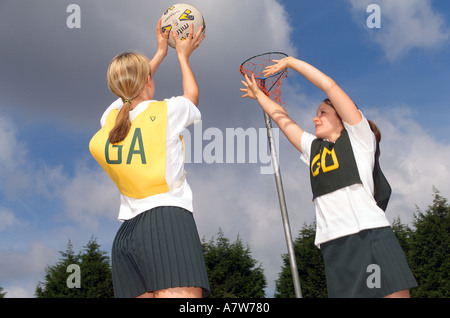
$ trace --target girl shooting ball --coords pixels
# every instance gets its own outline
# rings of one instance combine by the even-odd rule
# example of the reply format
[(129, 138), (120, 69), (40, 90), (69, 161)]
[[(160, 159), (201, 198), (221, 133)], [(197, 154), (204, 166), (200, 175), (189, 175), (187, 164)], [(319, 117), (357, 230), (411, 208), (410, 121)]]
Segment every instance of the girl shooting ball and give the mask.
[(101, 119), (101, 128), (90, 141), (90, 152), (115, 183), (120, 192), (120, 207), (118, 219), (123, 222), (114, 239), (112, 250), (112, 273), (115, 297), (145, 297), (150, 298), (201, 297), (207, 295), (210, 290), (202, 248), (193, 216), (192, 192), (185, 178), (184, 163), (184, 146), (180, 134), (187, 127), (201, 120), (201, 115), (197, 107), (199, 100), (199, 89), (189, 62), (189, 57), (202, 41), (201, 28), (194, 36), (192, 24), (190, 28), (190, 36), (181, 42), (175, 34), (176, 50), (182, 73), (183, 95), (159, 101), (153, 100), (155, 92), (154, 73), (167, 54), (169, 30), (162, 33), (160, 19), (157, 26), (157, 52), (151, 61), (139, 53), (125, 52), (115, 57), (110, 64), (107, 74), (108, 87), (119, 98), (107, 108)]

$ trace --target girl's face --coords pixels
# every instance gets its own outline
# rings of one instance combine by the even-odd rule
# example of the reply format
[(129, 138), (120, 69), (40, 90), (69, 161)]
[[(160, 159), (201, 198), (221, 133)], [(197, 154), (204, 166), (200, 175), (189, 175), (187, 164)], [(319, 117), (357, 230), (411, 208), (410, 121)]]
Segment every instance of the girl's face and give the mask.
[(332, 142), (335, 142), (337, 138), (341, 135), (341, 133), (344, 128), (342, 122), (334, 108), (330, 106), (324, 102), (322, 102), (319, 107), (317, 111), (317, 116), (313, 120), (316, 130), (315, 134), (317, 138), (326, 139)]

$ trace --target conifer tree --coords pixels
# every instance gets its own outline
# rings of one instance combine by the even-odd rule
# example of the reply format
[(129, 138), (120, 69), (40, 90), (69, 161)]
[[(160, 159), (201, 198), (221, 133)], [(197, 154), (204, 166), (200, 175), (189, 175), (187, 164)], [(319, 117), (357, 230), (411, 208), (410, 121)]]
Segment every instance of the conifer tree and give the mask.
[[(296, 258), (299, 275), (302, 294), (302, 298), (320, 298), (327, 297), (326, 283), (324, 265), (322, 254), (314, 243), (315, 239), (315, 223), (303, 226), (294, 242), (294, 253)], [(295, 294), (292, 277), (290, 263), (288, 254), (282, 254), (283, 265), (276, 283), (276, 290), (274, 294), (274, 298), (295, 298)]]
[(1, 286), (0, 289), (0, 298), (4, 298), (4, 297), (6, 294), (7, 293), (2, 290), (4, 290)]
[(221, 229), (220, 229), (215, 242), (212, 238), (208, 243), (203, 240), (202, 244), (211, 288), (211, 293), (210, 298), (261, 298), (265, 296), (266, 279), (261, 265), (257, 266), (257, 261), (252, 258), (250, 249), (247, 245), (245, 249), (239, 235), (234, 243), (230, 243), (230, 240), (224, 236)]
[(80, 296), (79, 289), (71, 289), (67, 287), (67, 279), (70, 274), (66, 272), (69, 265), (74, 264), (79, 266), (80, 264), (79, 256), (74, 254), (72, 242), (69, 240), (66, 251), (62, 252), (62, 251), (59, 252), (62, 256), (55, 265), (50, 266), (48, 265), (45, 270), (46, 273), (44, 282), (39, 282), (37, 288), (36, 286), (35, 295), (39, 298), (74, 298)]
[(446, 298), (450, 297), (450, 206), (445, 198), (440, 195), (438, 190), (434, 189), (434, 194), (433, 205), (430, 205), (423, 214), (418, 208), (413, 224), (415, 228), (411, 237), (410, 247), (408, 257), (409, 264), (419, 286), (411, 290), (411, 296), (414, 297)]
[[(107, 253), (100, 250), (100, 246), (97, 244), (96, 240), (93, 236), (86, 246), (84, 246), (84, 252), (75, 254), (71, 241), (69, 240), (66, 251), (60, 253), (62, 257), (54, 266), (47, 266), (45, 278), (44, 282), (39, 282), (34, 294), (39, 298), (106, 298), (113, 297), (113, 292), (111, 271), (109, 259), (105, 254)], [(79, 287), (72, 286), (68, 282), (72, 273), (70, 270), (70, 265), (75, 265), (79, 271), (79, 277), (80, 283)]]

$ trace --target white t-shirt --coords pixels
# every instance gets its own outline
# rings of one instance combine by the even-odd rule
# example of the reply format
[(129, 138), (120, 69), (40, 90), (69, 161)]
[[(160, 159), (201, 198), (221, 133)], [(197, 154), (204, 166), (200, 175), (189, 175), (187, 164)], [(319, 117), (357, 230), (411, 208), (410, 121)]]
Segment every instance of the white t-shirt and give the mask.
[[(197, 107), (187, 98), (181, 96), (163, 100), (167, 103), (166, 155), (166, 181), (169, 186), (182, 179), (184, 175), (184, 155), (183, 146), (180, 135), (183, 130), (192, 124), (195, 124), (201, 120), (201, 114)], [(192, 190), (185, 179), (181, 185), (173, 188), (168, 192), (151, 196), (141, 199), (133, 198), (120, 194), (120, 206), (118, 218), (121, 222), (132, 218), (140, 213), (159, 206), (179, 206), (193, 213), (193, 199)], [(102, 116), (100, 122), (102, 128), (106, 121), (107, 116), (112, 109), (121, 109), (123, 105), (123, 101), (119, 98), (108, 107)], [(129, 112), (131, 122), (139, 114), (146, 109), (151, 101), (143, 101)]]
[[(323, 243), (337, 238), (356, 233), (362, 230), (366, 229), (382, 227), (390, 225), (383, 210), (378, 207), (373, 196), (374, 191), (373, 176), (372, 176), (375, 160), (374, 156), (376, 149), (376, 142), (375, 137), (364, 115), (359, 125), (352, 126), (344, 122), (344, 126), (348, 133), (362, 184), (355, 184), (318, 197), (314, 201), (316, 213), (316, 223), (317, 225), (315, 243), (318, 246)], [(311, 144), (317, 137), (305, 131), (302, 135), (301, 146), (302, 152), (301, 158), (309, 167), (310, 161)]]

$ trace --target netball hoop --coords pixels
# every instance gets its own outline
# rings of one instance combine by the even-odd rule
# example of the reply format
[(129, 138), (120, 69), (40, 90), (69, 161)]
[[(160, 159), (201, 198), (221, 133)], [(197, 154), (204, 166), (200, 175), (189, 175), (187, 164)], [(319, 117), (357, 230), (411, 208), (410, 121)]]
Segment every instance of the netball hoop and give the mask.
[(280, 89), (283, 79), (287, 76), (287, 69), (284, 69), (277, 73), (269, 76), (264, 76), (263, 72), (268, 65), (272, 63), (273, 60), (278, 60), (288, 56), (284, 53), (278, 52), (270, 52), (257, 55), (246, 60), (240, 66), (240, 71), (242, 75), (247, 75), (250, 79), (253, 74), (257, 82), (258, 86), (266, 95), (270, 97), (283, 107), (284, 103), (283, 101), (282, 103)]
[[(283, 107), (284, 103), (281, 98), (280, 88), (283, 80), (287, 75), (287, 69), (284, 69), (275, 74), (268, 76), (264, 76), (263, 72), (268, 65), (273, 63), (273, 60), (279, 60), (288, 56), (284, 53), (278, 52), (270, 52), (257, 55), (246, 60), (240, 66), (240, 71), (242, 75), (247, 75), (250, 79), (253, 75), (261, 91), (274, 100)], [(264, 112), (265, 121), (267, 130), (269, 144), (277, 189), (281, 212), (288, 251), (295, 293), (297, 298), (302, 298), (300, 283), (293, 245), (283, 187), (279, 165), (272, 131), (272, 127), (270, 117)]]

